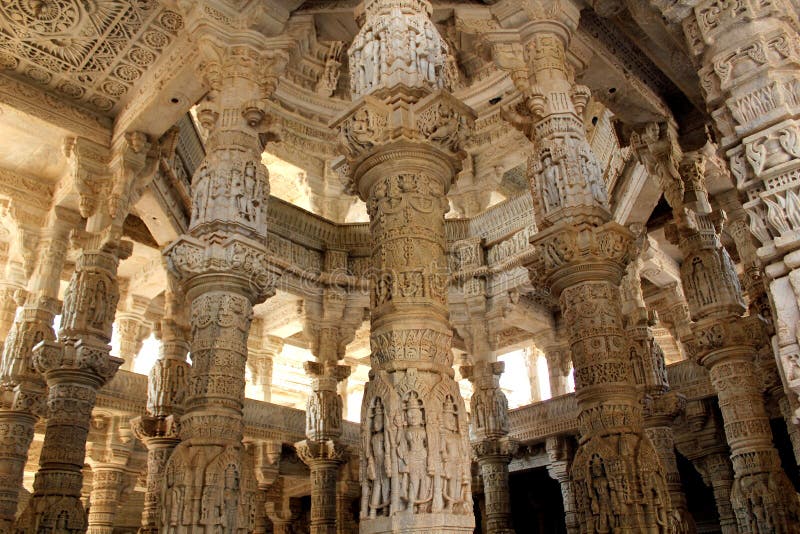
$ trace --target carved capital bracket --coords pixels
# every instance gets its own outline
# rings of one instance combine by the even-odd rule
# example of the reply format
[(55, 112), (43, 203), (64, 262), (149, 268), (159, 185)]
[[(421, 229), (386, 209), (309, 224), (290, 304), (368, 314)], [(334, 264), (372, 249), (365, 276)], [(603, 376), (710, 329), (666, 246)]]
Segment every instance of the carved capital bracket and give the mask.
[(245, 237), (237, 235), (230, 236), (220, 235), (207, 236), (205, 241), (189, 235), (185, 235), (165, 249), (168, 269), (181, 283), (187, 295), (195, 294), (204, 284), (215, 283), (224, 280), (238, 287), (247, 294), (253, 303), (261, 302), (274, 294), (277, 281), (283, 271), (272, 262), (264, 246)]
[(310, 466), (314, 464), (329, 465), (333, 466), (346, 462), (348, 451), (346, 447), (332, 440), (318, 440), (309, 439), (298, 442), (294, 446), (297, 454), (301, 461)]
[(537, 233), (530, 242), (538, 249), (534, 261), (529, 267), (532, 276), (541, 281), (543, 287), (551, 287), (554, 294), (559, 295), (562, 289), (586, 279), (599, 276), (618, 284), (622, 277), (626, 265), (635, 254), (635, 242), (633, 234), (626, 228), (613, 221), (599, 226), (588, 224), (574, 225), (563, 222)]
[[(442, 91), (430, 93), (426, 90), (398, 86), (388, 90), (383, 90), (364, 97), (342, 116), (333, 122), (331, 126), (339, 130), (339, 147), (347, 157), (338, 164), (340, 169), (347, 177), (349, 190), (365, 200), (369, 198), (369, 192), (376, 178), (368, 171), (385, 161), (402, 158), (423, 158), (442, 168), (442, 176), (455, 176), (460, 168), (460, 161), (464, 155), (460, 150), (475, 118), (474, 112), (449, 93)], [(446, 192), (450, 186), (449, 179), (443, 184)]]

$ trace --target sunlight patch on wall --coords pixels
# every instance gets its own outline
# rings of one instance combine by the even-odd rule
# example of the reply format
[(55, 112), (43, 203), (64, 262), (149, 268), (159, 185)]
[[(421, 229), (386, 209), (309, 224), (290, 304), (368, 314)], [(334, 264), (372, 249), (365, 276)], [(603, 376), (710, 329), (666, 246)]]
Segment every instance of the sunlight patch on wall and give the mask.
[(497, 360), (505, 362), (505, 370), (500, 379), (500, 386), (507, 395), (509, 408), (514, 408), (531, 403), (531, 391), (529, 378), (525, 362), (525, 350), (521, 349), (499, 356)]

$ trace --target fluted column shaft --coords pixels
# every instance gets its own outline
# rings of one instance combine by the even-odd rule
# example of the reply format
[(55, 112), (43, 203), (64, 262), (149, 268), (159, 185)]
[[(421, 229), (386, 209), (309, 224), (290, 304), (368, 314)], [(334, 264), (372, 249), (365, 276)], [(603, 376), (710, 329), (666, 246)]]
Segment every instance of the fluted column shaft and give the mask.
[(112, 534), (114, 530), (114, 523), (117, 510), (121, 504), (119, 500), (126, 475), (126, 471), (118, 466), (105, 465), (92, 468), (92, 489), (90, 499), (90, 507), (88, 517), (88, 525), (87, 534)]

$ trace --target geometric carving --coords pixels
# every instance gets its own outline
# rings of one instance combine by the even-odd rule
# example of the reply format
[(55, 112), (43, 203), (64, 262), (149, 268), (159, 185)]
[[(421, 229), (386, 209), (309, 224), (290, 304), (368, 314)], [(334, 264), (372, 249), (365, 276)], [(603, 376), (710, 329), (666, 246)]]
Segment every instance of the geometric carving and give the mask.
[(151, 0), (140, 1), (94, 0), (87, 2), (76, 2), (65, 0), (38, 1), (34, 0), (11, 0), (0, 4), (0, 69), (12, 72), (17, 77), (103, 112), (111, 111), (171, 43), (183, 25), (182, 17)]

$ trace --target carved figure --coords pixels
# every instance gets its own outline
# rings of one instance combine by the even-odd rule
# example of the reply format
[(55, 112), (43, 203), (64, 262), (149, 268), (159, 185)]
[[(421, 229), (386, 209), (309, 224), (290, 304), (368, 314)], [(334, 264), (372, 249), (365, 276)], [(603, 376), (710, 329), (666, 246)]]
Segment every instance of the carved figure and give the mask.
[(368, 505), (368, 516), (374, 518), (377, 514), (387, 515), (389, 511), (391, 466), (389, 441), (385, 426), (385, 417), (383, 405), (380, 398), (375, 398), (370, 421), (370, 431), (367, 458), (367, 478), (371, 483)]
[(402, 475), (401, 486), (401, 494), (406, 503), (406, 509), (410, 511), (418, 511), (420, 506), (431, 500), (428, 494), (429, 479), (427, 467), (428, 451), (428, 444), (422, 402), (416, 394), (412, 393), (405, 403), (405, 429), (399, 433), (399, 441), (397, 449), (398, 459), (400, 464), (399, 471)]
[(444, 480), (443, 489), (444, 509), (449, 512), (462, 503), (462, 472), (461, 465), (466, 454), (463, 448), (463, 441), (459, 432), (458, 415), (457, 408), (452, 398), (448, 396), (445, 400), (442, 418), (441, 456), (442, 463), (441, 468), (442, 476)]

